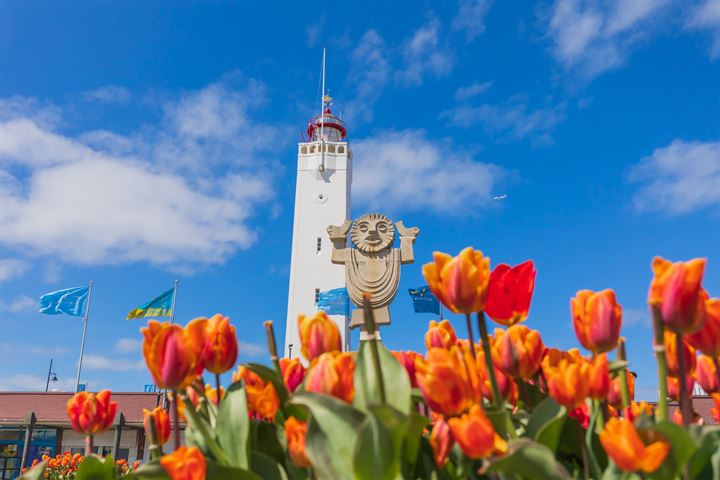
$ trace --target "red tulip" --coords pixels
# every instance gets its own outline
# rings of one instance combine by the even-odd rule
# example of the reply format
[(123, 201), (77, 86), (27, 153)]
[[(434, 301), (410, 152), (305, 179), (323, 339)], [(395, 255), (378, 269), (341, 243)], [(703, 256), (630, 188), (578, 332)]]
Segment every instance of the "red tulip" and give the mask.
[(505, 264), (499, 264), (492, 272), (489, 279), (487, 298), (485, 312), (496, 322), (506, 326), (510, 326), (523, 321), (527, 318), (533, 293), (536, 274), (533, 262), (529, 260), (513, 267)]

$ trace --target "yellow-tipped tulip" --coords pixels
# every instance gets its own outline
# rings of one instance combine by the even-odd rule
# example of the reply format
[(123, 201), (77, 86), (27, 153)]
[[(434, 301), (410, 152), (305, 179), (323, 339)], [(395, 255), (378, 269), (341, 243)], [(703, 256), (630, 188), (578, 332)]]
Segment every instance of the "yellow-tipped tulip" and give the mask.
[(301, 343), (301, 353), (309, 362), (324, 353), (337, 352), (341, 351), (341, 341), (339, 329), (335, 323), (329, 318), (325, 312), (319, 311), (314, 316), (310, 317), (301, 314), (298, 318), (298, 326)]
[(664, 324), (676, 333), (689, 334), (694, 333), (701, 329), (705, 318), (705, 300), (709, 297), (701, 285), (706, 263), (706, 259), (695, 259), (685, 262), (677, 262), (673, 263), (660, 257), (654, 257), (652, 265), (654, 276), (649, 290), (648, 301), (650, 305), (659, 308)]
[(202, 367), (202, 361), (201, 356), (204, 343), (204, 336), (206, 321), (202, 319), (195, 319), (184, 328), (178, 325), (167, 322), (161, 323), (153, 320), (149, 321), (147, 327), (140, 329), (144, 336), (143, 345), (143, 353), (147, 366), (151, 373), (156, 384), (161, 388), (173, 390), (182, 390), (193, 381), (197, 373), (197, 369)]
[(598, 292), (593, 292), (589, 290), (578, 291), (576, 295), (571, 301), (571, 309), (573, 320), (573, 324), (577, 338), (584, 347), (594, 353), (602, 353), (612, 350), (617, 344), (622, 321), (622, 309), (616, 298), (615, 293), (611, 288)]
[(684, 337), (691, 345), (704, 354), (715, 358), (720, 357), (720, 298), (712, 298), (705, 301), (705, 320), (701, 329), (697, 332)]
[(454, 347), (450, 349), (434, 348), (429, 350), (426, 359), (418, 358), (415, 367), (416, 375), (419, 387), (427, 403), (433, 411), (447, 415), (457, 415), (467, 411), (473, 404), (477, 404), (481, 398), (481, 391), (477, 369), (471, 355), (459, 347)]
[(307, 456), (305, 447), (306, 443), (307, 423), (296, 419), (290, 416), (285, 422), (284, 427), (287, 440), (288, 453), (293, 463), (302, 468), (307, 468), (311, 467), (311, 462)]
[(429, 442), (433, 450), (433, 455), (435, 463), (438, 468), (443, 468), (449, 454), (454, 441), (452, 437), (448, 423), (439, 415), (434, 424), (430, 435)]
[(168, 473), (172, 480), (205, 480), (206, 476), (206, 461), (201, 451), (195, 447), (181, 446), (171, 454), (161, 457), (160, 462), (162, 466)]
[(435, 348), (449, 348), (457, 344), (457, 337), (452, 326), (448, 320), (443, 320), (439, 323), (433, 320), (429, 324), (425, 337), (425, 344), (428, 349)]
[(540, 367), (545, 348), (538, 330), (532, 330), (523, 325), (513, 325), (506, 330), (495, 329), (493, 340), (494, 351), (498, 354), (494, 359), (497, 367), (512, 377), (526, 379), (530, 378)]
[(331, 395), (348, 403), (352, 403), (355, 391), (353, 382), (355, 362), (354, 353), (349, 352), (324, 353), (317, 358), (311, 364), (306, 376), (305, 385), (306, 390), (310, 392), (326, 394)]
[(469, 412), (459, 417), (449, 418), (448, 423), (453, 437), (460, 446), (467, 457), (474, 459), (486, 458), (493, 454), (502, 454), (507, 452), (507, 442), (500, 437), (495, 431), (493, 425), (484, 413), (480, 406), (476, 404), (472, 406)]
[(604, 449), (620, 469), (626, 472), (636, 472), (651, 473), (658, 469), (667, 456), (670, 450), (670, 445), (664, 441), (656, 441), (646, 445), (640, 434), (631, 421), (624, 419), (612, 418), (605, 424), (605, 428), (599, 435), (600, 441)]
[(88, 392), (79, 392), (69, 399), (66, 408), (66, 412), (74, 430), (85, 435), (92, 435), (106, 431), (111, 425), (114, 419), (118, 406), (117, 402), (111, 401), (111, 394), (110, 390), (102, 390), (96, 394)]
[(202, 355), (203, 364), (205, 369), (214, 374), (220, 374), (228, 371), (232, 369), (237, 359), (238, 353), (238, 344), (234, 325), (230, 325), (230, 318), (217, 314), (207, 320)]
[(143, 408), (143, 413), (144, 417), (143, 424), (146, 432), (149, 436), (152, 431), (151, 421), (155, 426), (155, 431), (158, 435), (154, 442), (159, 446), (161, 446), (168, 442), (169, 438), (170, 438), (171, 428), (168, 412), (160, 407), (157, 407), (151, 411)]
[(543, 361), (542, 366), (549, 393), (557, 402), (571, 410), (575, 409), (588, 397), (590, 388), (589, 381), (589, 363), (585, 358), (581, 357), (578, 350), (573, 348), (569, 352), (557, 355), (546, 355)]
[(718, 381), (718, 375), (715, 362), (712, 358), (706, 355), (700, 355), (697, 359), (697, 365), (693, 376), (696, 382), (701, 386), (703, 390), (709, 394), (712, 393), (720, 393), (720, 385)]
[[(679, 377), (679, 353), (677, 349), (677, 335), (669, 330), (664, 330), (664, 343), (666, 354), (666, 359), (669, 376)], [(685, 371), (687, 375), (692, 375), (696, 366), (696, 353), (695, 348), (688, 344), (684, 337), (682, 344), (682, 353), (684, 360)]]
[(461, 251), (459, 255), (454, 257), (441, 252), (433, 252), (434, 261), (424, 265), (422, 271), (431, 291), (447, 308), (456, 313), (463, 313), (467, 314), (484, 310), (490, 271), (490, 259), (481, 252), (469, 247)]

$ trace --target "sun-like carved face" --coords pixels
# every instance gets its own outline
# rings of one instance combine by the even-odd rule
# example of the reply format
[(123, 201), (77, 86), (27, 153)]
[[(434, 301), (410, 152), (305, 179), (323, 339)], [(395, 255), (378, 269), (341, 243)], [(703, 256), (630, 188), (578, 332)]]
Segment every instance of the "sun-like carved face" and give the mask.
[(351, 232), (351, 238), (356, 248), (365, 252), (377, 252), (391, 246), (394, 239), (395, 231), (394, 227), (390, 219), (382, 214), (370, 213), (362, 216), (354, 221)]

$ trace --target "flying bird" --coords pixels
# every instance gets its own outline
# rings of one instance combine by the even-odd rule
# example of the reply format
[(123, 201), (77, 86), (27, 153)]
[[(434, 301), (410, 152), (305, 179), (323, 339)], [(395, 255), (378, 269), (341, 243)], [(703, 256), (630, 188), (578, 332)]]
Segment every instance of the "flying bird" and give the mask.
[(507, 198), (507, 194), (505, 192), (504, 194), (496, 196), (493, 197), (493, 200), (499, 201), (503, 200)]

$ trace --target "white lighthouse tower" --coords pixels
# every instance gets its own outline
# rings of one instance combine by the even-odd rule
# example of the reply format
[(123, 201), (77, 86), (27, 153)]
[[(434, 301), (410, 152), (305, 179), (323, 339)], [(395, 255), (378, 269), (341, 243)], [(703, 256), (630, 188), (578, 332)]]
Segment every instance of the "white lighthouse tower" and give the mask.
[[(289, 358), (300, 356), (300, 344), (297, 320), (299, 314), (313, 315), (316, 311), (316, 302), (320, 292), (345, 287), (344, 265), (331, 264), (332, 245), (327, 232), (328, 225), (341, 225), (350, 215), (350, 197), (352, 174), (352, 155), (347, 140), (347, 133), (343, 120), (331, 113), (329, 96), (323, 96), (321, 113), (310, 120), (307, 129), (307, 140), (298, 144), (298, 158), (294, 218), (285, 345), (285, 356)], [(344, 350), (346, 345), (347, 319), (344, 315), (331, 315), (332, 320), (339, 326)], [(324, 93), (324, 64), (323, 60), (323, 89)]]

